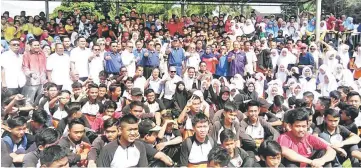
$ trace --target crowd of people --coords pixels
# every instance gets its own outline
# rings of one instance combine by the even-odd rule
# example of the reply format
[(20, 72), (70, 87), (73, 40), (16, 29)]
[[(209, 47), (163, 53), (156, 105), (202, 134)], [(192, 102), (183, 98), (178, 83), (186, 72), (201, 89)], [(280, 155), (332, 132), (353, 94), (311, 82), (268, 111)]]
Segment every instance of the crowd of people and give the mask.
[(58, 16), (47, 21), (44, 13), (34, 16), (27, 16), (25, 11), (13, 17), (6, 11), (1, 17), (2, 30), (0, 63), (1, 69), (1, 117), (2, 121), (1, 167), (189, 167), (342, 167), (347, 160), (353, 167), (360, 167), (361, 151), (360, 135), (361, 121), (360, 109), (361, 103), (361, 45), (350, 40), (350, 34), (361, 31), (361, 26), (354, 25), (353, 17), (326, 15), (322, 16), (320, 40), (315, 38), (315, 15), (309, 12), (288, 18), (277, 17), (273, 15), (262, 17), (252, 12), (250, 16), (234, 16), (223, 14), (216, 16), (204, 15), (178, 16), (174, 15), (170, 18), (160, 19), (158, 14), (138, 13), (134, 7), (131, 11), (112, 18), (99, 19), (94, 15), (75, 9), (71, 15), (65, 16), (63, 11), (58, 10)]

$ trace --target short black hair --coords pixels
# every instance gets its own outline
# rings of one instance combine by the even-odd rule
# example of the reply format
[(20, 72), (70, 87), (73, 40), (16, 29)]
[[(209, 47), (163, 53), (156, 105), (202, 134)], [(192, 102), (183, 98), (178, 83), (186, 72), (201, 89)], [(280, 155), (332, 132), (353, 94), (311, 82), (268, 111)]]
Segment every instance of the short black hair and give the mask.
[(99, 86), (97, 84), (93, 83), (89, 83), (88, 86), (89, 91), (91, 88), (97, 88), (98, 90)]
[(222, 143), (226, 141), (232, 140), (236, 140), (236, 136), (234, 132), (233, 131), (229, 129), (227, 129), (223, 130), (220, 134), (220, 142)]
[(75, 113), (79, 111), (81, 111), (81, 104), (78, 102), (70, 102), (64, 106), (64, 108), (68, 115), (68, 117), (70, 117)]
[(82, 84), (79, 82), (75, 82), (70, 86), (73, 88), (82, 88)]
[(34, 111), (32, 115), (32, 119), (33, 121), (38, 123), (41, 124), (46, 124), (49, 118), (49, 117), (46, 111), (41, 109), (37, 109), (39, 110)]
[(42, 130), (35, 135), (35, 142), (37, 147), (41, 146), (45, 147), (45, 145), (49, 145), (54, 143), (60, 139), (62, 135), (61, 134), (58, 130), (51, 128), (46, 128)]
[(329, 108), (330, 109), (326, 109), (324, 113), (324, 117), (327, 117), (327, 115), (330, 115), (335, 118), (339, 118), (340, 117), (340, 113), (333, 109)]
[(310, 97), (313, 99), (315, 98), (315, 96), (312, 92), (308, 91), (307, 91), (303, 93), (303, 96)]
[(327, 109), (330, 107), (331, 103), (331, 102), (330, 98), (326, 96), (321, 96), (323, 97), (319, 97), (320, 104), (324, 106), (326, 110)]
[(49, 166), (54, 162), (62, 159), (66, 157), (67, 157), (68, 154), (66, 149), (58, 145), (54, 145), (47, 148), (41, 153), (40, 157), (40, 161), (41, 165)]
[(69, 131), (74, 125), (79, 124), (85, 126), (85, 124), (84, 120), (80, 118), (75, 118), (77, 119), (72, 119), (69, 123), (68, 125)]
[(259, 148), (259, 154), (265, 158), (267, 157), (265, 156), (275, 156), (282, 153), (282, 149), (280, 145), (277, 141), (271, 140), (264, 140), (266, 141), (262, 142)]
[(115, 109), (116, 110), (117, 109), (117, 105), (114, 101), (110, 100), (106, 100), (108, 101), (105, 101), (103, 105), (104, 111), (108, 109)]
[(224, 112), (233, 112), (237, 110), (237, 106), (232, 102), (231, 101), (227, 101), (224, 106)]
[[(47, 89), (48, 92), (50, 89), (51, 88), (55, 88), (53, 87), (57, 88), (57, 86), (55, 83), (49, 83), (46, 89)], [(57, 89), (57, 90), (58, 90), (59, 89)]]
[(284, 102), (284, 97), (280, 95), (276, 95), (275, 97), (274, 95), (274, 102), (273, 100), (274, 104), (275, 105), (277, 105), (275, 106), (280, 107)]
[(151, 93), (154, 93), (154, 90), (152, 89), (147, 89), (144, 94), (145, 95), (147, 95)]
[(351, 97), (356, 96), (358, 96), (361, 100), (361, 97), (359, 93), (355, 91), (352, 91), (347, 94), (347, 99), (348, 101)]
[(99, 88), (106, 88), (107, 90), (107, 85), (102, 83), (100, 85), (99, 83)]
[(121, 88), (121, 86), (117, 84), (111, 84), (109, 87), (109, 92), (115, 92), (116, 88), (119, 88), (117, 87)]
[(25, 125), (27, 121), (24, 117), (20, 116), (16, 116), (18, 117), (10, 118), (7, 120), (8, 127), (12, 129), (19, 126), (23, 126)]
[(58, 95), (63, 95), (61, 94), (66, 93), (70, 95), (71, 95), (71, 92), (67, 90), (63, 90), (59, 91)]
[(104, 130), (108, 128), (113, 126), (117, 126), (119, 122), (120, 121), (114, 118), (110, 118), (106, 120), (105, 120), (103, 124), (103, 126)]
[(122, 127), (126, 124), (136, 124), (138, 123), (138, 119), (133, 115), (132, 114), (128, 114), (124, 116), (119, 119), (119, 126)]
[(288, 116), (288, 123), (293, 124), (297, 121), (307, 121), (308, 123), (309, 115), (308, 111), (304, 108), (298, 108), (288, 111), (289, 115)]
[(350, 91), (350, 88), (347, 86), (340, 86), (336, 89), (338, 90), (342, 90), (343, 93), (347, 95)]
[(194, 126), (198, 123), (203, 123), (208, 122), (209, 124), (209, 120), (208, 117), (202, 112), (200, 112), (196, 114), (192, 120), (192, 126)]
[(346, 116), (350, 117), (352, 121), (356, 120), (354, 119), (357, 118), (359, 114), (359, 110), (353, 106), (351, 105), (347, 105), (345, 106), (342, 108), (341, 107), (341, 112), (345, 112)]
[(251, 107), (255, 106), (260, 107), (260, 103), (259, 102), (255, 100), (252, 100), (248, 102), (247, 105), (247, 109), (248, 111), (249, 107)]
[(143, 105), (143, 103), (139, 101), (134, 101), (129, 104), (130, 109), (132, 109), (136, 106), (140, 106), (140, 107), (144, 108)]
[(227, 150), (219, 146), (215, 146), (215, 147), (211, 149), (208, 155), (208, 163), (212, 162), (212, 160), (215, 164), (219, 164), (221, 167), (225, 167), (228, 166), (229, 162), (230, 162), (231, 158), (228, 153)]
[(339, 99), (341, 98), (341, 93), (339, 91), (335, 90), (333, 91), (332, 91), (329, 93), (330, 97), (330, 98)]

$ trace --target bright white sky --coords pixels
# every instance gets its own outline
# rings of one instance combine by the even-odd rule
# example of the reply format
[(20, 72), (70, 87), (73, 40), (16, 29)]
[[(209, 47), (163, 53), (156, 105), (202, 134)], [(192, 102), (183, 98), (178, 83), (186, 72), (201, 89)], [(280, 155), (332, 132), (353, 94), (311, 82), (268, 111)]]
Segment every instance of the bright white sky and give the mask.
[[(45, 2), (43, 1), (25, 1), (5, 0), (0, 0), (1, 2), (1, 15), (4, 11), (8, 11), (10, 12), (10, 16), (12, 17), (16, 15), (20, 15), (20, 12), (24, 10), (24, 12), (25, 10), (27, 15), (31, 15), (32, 16), (37, 15), (42, 11), (46, 12), (45, 11)], [(61, 4), (61, 2), (49, 2), (49, 12), (52, 13), (52, 12), (55, 8)]]
[[(14, 15), (19, 15), (21, 11), (25, 10), (27, 13), (27, 15), (32, 15), (30, 16), (38, 15), (40, 11), (44, 11), (45, 13), (45, 2), (43, 1), (27, 1), (7, 0), (0, 0), (1, 2), (1, 14), (5, 11), (9, 11), (11, 17), (16, 16)], [(271, 11), (265, 13), (281, 13), (281, 8), (278, 6), (252, 6), (252, 4), (250, 4), (252, 8), (253, 8), (260, 12)], [(61, 2), (54, 2), (50, 1), (49, 4), (49, 12), (52, 13), (52, 12), (55, 8), (61, 4)]]

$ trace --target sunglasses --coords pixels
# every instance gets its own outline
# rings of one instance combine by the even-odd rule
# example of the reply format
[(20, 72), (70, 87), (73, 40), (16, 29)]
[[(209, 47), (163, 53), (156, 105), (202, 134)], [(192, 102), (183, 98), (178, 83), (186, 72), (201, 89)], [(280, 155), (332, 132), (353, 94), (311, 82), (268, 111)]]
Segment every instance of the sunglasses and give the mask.
[(176, 73), (176, 71), (169, 71), (172, 73)]
[(13, 46), (19, 46), (21, 44), (16, 44), (18, 43), (14, 44), (10, 44)]
[(94, 51), (100, 51), (100, 49), (94, 49)]

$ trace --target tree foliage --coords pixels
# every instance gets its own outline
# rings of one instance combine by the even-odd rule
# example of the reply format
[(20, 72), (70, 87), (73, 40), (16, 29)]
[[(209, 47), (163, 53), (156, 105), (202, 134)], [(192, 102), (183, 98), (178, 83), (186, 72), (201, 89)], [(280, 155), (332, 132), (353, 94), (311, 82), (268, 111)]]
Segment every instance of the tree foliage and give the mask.
[(66, 2), (62, 2), (62, 4), (54, 9), (53, 13), (50, 14), (50, 18), (54, 18), (57, 17), (57, 13), (60, 9), (61, 10), (63, 11), (65, 16), (73, 15), (75, 9), (79, 9), (83, 14), (85, 13), (89, 13), (93, 14), (99, 18), (104, 18), (104, 17), (103, 13), (99, 10), (96, 9), (96, 7), (95, 3), (91, 2), (70, 2), (64, 1)]

